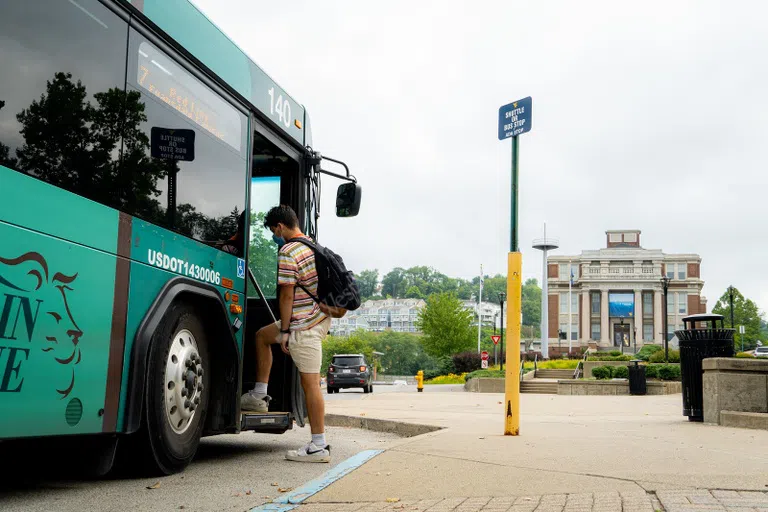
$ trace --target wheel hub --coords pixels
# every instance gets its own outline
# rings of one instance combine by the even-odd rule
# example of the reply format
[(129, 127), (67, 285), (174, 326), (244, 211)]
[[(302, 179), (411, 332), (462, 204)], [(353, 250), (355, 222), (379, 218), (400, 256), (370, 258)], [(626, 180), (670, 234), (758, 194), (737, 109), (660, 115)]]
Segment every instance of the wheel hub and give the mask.
[(165, 373), (165, 410), (171, 428), (177, 433), (181, 434), (187, 430), (193, 419), (200, 401), (204, 387), (202, 361), (198, 352), (196, 340), (190, 331), (185, 329), (180, 331), (175, 335), (167, 357)]

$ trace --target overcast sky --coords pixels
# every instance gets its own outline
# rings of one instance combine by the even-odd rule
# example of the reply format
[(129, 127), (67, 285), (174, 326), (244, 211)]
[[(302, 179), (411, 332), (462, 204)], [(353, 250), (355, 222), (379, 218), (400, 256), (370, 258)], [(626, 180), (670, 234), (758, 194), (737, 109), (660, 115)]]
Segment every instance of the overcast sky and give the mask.
[(510, 141), (497, 140), (498, 107), (526, 96), (533, 96), (532, 131), (520, 137), (520, 237), (525, 277), (541, 277), (541, 254), (529, 247), (546, 220), (549, 234), (560, 239), (559, 255), (604, 247), (606, 229), (641, 229), (643, 246), (671, 253), (698, 253), (702, 258), (702, 276), (710, 308), (731, 283), (768, 311), (767, 234), (768, 64), (767, 6), (762, 2), (694, 0), (628, 2), (586, 0), (526, 1), (327, 1), (257, 2), (242, 0), (194, 0), (198, 6), (310, 112), (315, 149), (348, 163), (364, 189), (363, 206), (357, 219), (334, 218), (335, 181), (326, 178), (319, 239), (342, 255), (350, 269), (378, 268), (382, 274), (397, 266), (429, 265), (451, 276), (473, 277), (483, 263), (488, 274), (505, 273), (509, 238)]

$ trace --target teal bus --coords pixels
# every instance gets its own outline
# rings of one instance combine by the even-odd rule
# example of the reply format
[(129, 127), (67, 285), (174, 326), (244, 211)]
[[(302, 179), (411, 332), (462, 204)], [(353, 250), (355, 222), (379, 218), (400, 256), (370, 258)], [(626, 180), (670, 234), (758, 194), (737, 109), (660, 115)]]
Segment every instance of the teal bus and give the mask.
[[(308, 112), (262, 70), (188, 0), (29, 0), (0, 6), (0, 357), (0, 448), (47, 445), (61, 460), (86, 462), (102, 475), (118, 463), (167, 474), (182, 470), (193, 459), (202, 436), (249, 431), (281, 433), (306, 420), (304, 400), (295, 365), (277, 349), (268, 388), (273, 400), (267, 414), (240, 414), (240, 392), (253, 386), (256, 368), (254, 333), (276, 315), (277, 248), (263, 227), (264, 213), (275, 204), (289, 204), (299, 215), (304, 232), (316, 239), (321, 173), (340, 178), (335, 211), (340, 218), (357, 215), (361, 191), (346, 165), (313, 150)], [(324, 160), (333, 161), (339, 173), (322, 168)]]

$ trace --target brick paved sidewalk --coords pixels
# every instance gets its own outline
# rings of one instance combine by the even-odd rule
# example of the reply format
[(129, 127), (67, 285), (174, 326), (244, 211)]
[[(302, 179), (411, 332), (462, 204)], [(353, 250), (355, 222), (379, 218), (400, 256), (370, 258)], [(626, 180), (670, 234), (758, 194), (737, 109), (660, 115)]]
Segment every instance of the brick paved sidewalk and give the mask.
[(768, 492), (685, 490), (660, 491), (656, 494), (641, 492), (615, 492), (580, 494), (566, 494), (535, 496), (520, 496), (485, 498), (452, 498), (440, 500), (431, 500), (392, 502), (330, 503), (311, 503), (302, 505), (297, 512), (655, 512), (659, 511), (670, 512), (768, 512)]

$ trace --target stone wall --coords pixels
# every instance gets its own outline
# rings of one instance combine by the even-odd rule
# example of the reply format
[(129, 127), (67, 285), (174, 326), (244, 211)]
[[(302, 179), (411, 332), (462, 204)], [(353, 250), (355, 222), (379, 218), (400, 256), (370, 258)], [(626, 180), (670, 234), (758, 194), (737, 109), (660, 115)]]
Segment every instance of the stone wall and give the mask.
[(768, 359), (724, 358), (712, 358), (703, 360), (703, 401), (704, 423), (723, 424), (723, 417), (722, 412), (727, 411), (743, 413), (765, 414), (768, 418)]
[[(590, 381), (586, 380), (562, 380), (558, 381), (558, 395), (629, 395), (629, 384), (627, 379), (618, 379), (616, 380)], [(672, 381), (649, 381), (647, 384), (647, 395), (663, 395), (681, 393), (682, 387), (680, 382)]]

